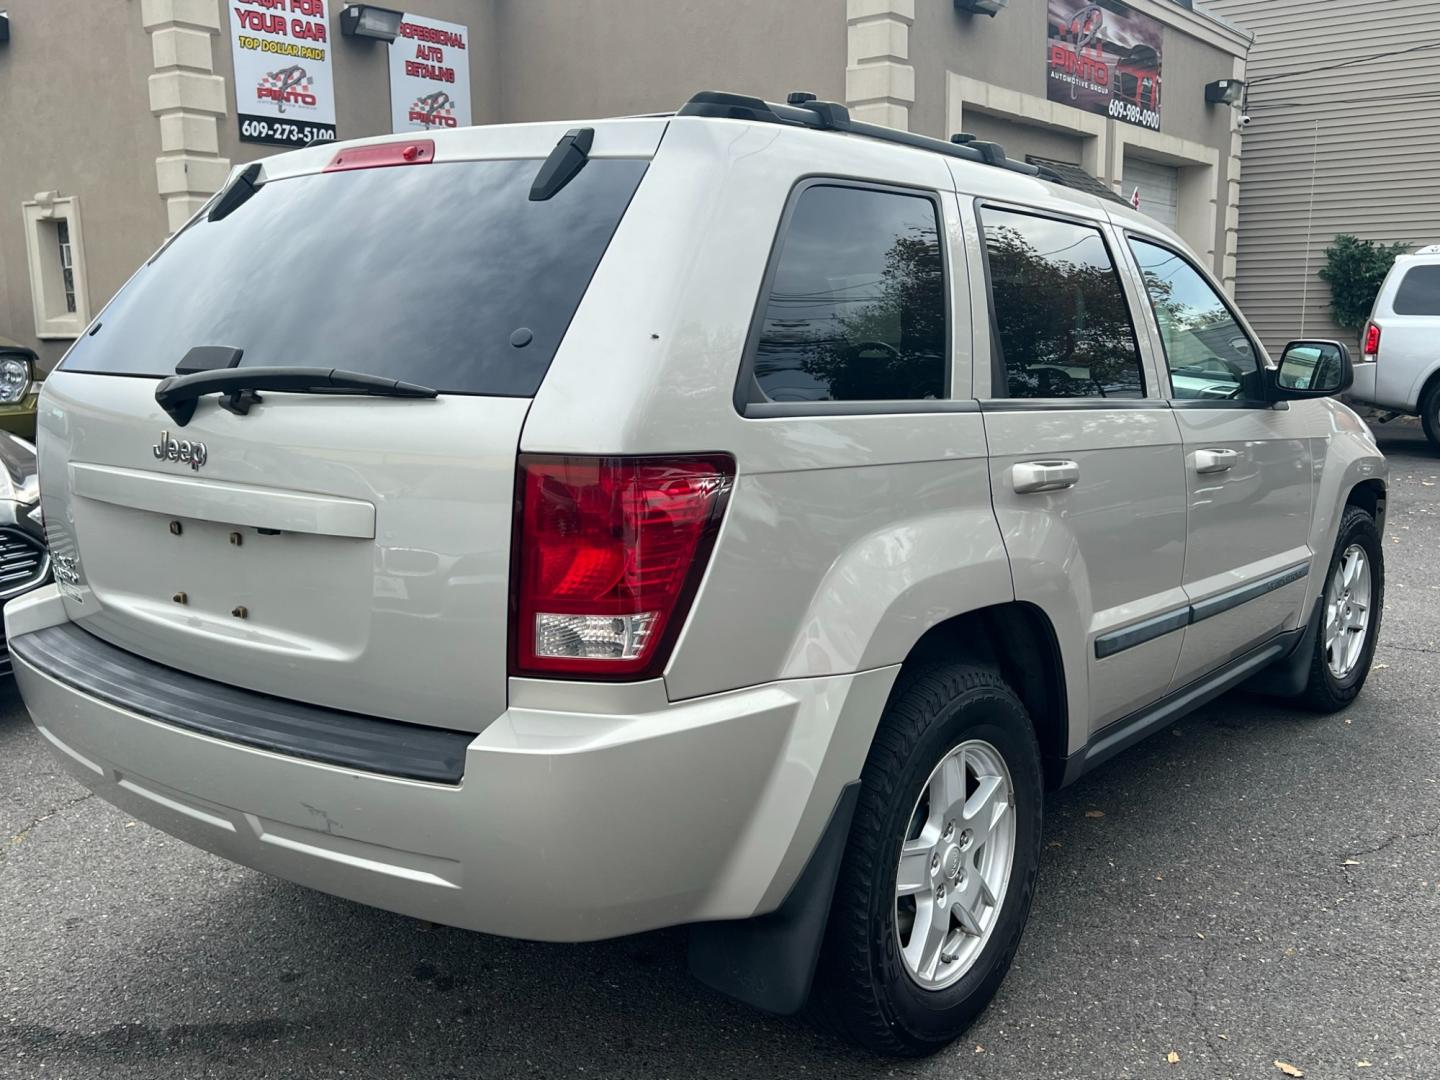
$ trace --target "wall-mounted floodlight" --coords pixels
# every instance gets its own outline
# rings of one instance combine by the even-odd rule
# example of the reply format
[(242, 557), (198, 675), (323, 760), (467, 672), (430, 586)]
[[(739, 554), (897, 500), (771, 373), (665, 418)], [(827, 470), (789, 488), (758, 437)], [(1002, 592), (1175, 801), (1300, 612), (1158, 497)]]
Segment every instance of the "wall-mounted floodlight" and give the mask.
[(1205, 88), (1205, 100), (1209, 104), (1238, 105), (1243, 99), (1246, 86), (1245, 81), (1234, 79), (1224, 79), (1207, 84)]
[(10, 21), (8, 12), (0, 10), (0, 44), (7, 43), (10, 38)]
[(350, 37), (364, 37), (393, 43), (399, 32), (402, 16), (402, 12), (367, 4), (349, 4), (340, 12), (340, 23), (342, 35)]
[(954, 0), (955, 10), (975, 14), (983, 14), (994, 17), (1008, 5), (1009, 0)]

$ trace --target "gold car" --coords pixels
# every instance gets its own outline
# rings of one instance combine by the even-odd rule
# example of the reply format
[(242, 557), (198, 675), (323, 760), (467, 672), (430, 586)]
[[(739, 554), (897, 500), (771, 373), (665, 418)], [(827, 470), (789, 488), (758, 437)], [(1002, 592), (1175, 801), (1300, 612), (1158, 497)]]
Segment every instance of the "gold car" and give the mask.
[(35, 351), (0, 336), (0, 430), (8, 431), (29, 440), (34, 440), (36, 425), (36, 406), (41, 382), (36, 373), (37, 357)]

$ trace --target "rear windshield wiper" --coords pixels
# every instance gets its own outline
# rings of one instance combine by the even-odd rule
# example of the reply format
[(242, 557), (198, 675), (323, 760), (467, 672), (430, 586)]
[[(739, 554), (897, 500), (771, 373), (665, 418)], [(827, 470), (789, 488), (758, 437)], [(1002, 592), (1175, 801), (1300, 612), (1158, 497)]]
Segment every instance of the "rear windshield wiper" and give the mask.
[(436, 398), (439, 391), (425, 386), (347, 370), (317, 367), (250, 367), (202, 371), (163, 379), (156, 388), (155, 400), (180, 427), (186, 426), (193, 415), (199, 398), (212, 393), (222, 393), (221, 407), (237, 415), (246, 415), (251, 405), (262, 400), (256, 391), (271, 390), (280, 392), (353, 394), (407, 398)]

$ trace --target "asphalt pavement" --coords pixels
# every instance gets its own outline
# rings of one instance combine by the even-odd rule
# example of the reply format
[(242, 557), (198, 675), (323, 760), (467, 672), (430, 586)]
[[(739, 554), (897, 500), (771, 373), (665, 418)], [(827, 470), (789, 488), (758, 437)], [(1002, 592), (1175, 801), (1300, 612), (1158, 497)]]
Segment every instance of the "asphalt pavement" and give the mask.
[(1283, 1078), (1282, 1062), (1314, 1080), (1440, 1077), (1440, 464), (1412, 426), (1378, 429), (1394, 468), (1386, 546), (1389, 594), (1376, 666), (1362, 699), (1344, 714), (1320, 718), (1242, 694), (1229, 695), (1049, 799), (1041, 884), (1025, 940), (1001, 995), (963, 1041), (925, 1062), (876, 1061), (794, 1020), (765, 1017), (706, 990), (686, 977), (683, 930), (577, 947), (522, 943), (436, 927), (325, 896), (234, 866), (132, 821), (69, 780), (52, 761), (13, 689), (0, 691), (0, 1078), (231, 1078), (689, 1077), (1128, 1078)]

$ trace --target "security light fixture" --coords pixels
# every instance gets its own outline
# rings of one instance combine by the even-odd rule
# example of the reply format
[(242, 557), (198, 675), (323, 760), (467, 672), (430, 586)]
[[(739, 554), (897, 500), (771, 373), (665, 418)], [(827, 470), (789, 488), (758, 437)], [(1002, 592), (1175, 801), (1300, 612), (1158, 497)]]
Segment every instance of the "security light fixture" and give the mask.
[(994, 17), (1008, 5), (1009, 0), (954, 0), (955, 10), (973, 14), (983, 14)]
[(1224, 79), (1207, 84), (1205, 88), (1205, 99), (1208, 104), (1236, 105), (1242, 102), (1246, 86), (1245, 81), (1234, 79)]
[(7, 43), (10, 38), (10, 22), (8, 12), (0, 10), (0, 44)]
[(349, 4), (340, 13), (341, 34), (348, 37), (365, 37), (393, 43), (397, 38), (403, 16), (401, 12), (368, 4)]

